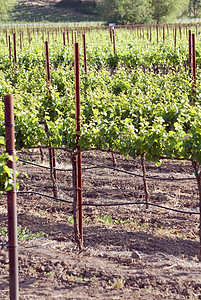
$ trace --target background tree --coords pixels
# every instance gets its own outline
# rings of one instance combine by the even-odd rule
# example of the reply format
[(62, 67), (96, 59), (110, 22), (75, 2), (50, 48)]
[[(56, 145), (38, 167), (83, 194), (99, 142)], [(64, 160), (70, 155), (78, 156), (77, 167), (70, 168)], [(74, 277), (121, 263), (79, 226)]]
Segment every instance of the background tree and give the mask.
[(188, 0), (152, 0), (151, 2), (152, 10), (152, 14), (153, 20), (157, 23), (164, 23), (166, 22), (175, 20), (176, 18), (180, 16), (187, 7), (188, 3)]
[(150, 22), (152, 17), (151, 14), (151, 8), (150, 1), (148, 0), (102, 0), (99, 5), (99, 7), (101, 11), (102, 18), (108, 23), (127, 24), (139, 24), (146, 23)]
[(0, 20), (3, 20), (7, 18), (8, 16), (8, 12), (13, 9), (14, 5), (15, 6), (17, 2), (17, 0), (0, 0)]
[(180, 16), (184, 10), (188, 8), (188, 0), (127, 0), (102, 0), (100, 3), (100, 8), (102, 17), (107, 23), (128, 24), (154, 23), (162, 23), (173, 20)]
[(197, 18), (199, 13), (200, 13), (201, 9), (201, 0), (189, 0), (189, 16), (193, 15), (194, 18)]
[(99, 4), (99, 9), (101, 13), (101, 15), (104, 21), (108, 23), (118, 23), (119, 19), (118, 6), (118, 1), (116, 0), (102, 0)]
[(118, 9), (120, 17), (120, 19), (122, 24), (135, 24), (133, 23), (139, 24), (148, 23), (152, 21), (151, 10), (151, 6), (148, 0), (126, 0), (122, 1), (119, 1)]

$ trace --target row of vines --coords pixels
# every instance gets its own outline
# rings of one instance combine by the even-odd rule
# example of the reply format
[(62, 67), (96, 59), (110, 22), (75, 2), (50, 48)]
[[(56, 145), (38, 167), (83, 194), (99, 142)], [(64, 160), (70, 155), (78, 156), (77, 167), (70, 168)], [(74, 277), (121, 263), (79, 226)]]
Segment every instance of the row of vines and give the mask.
[[(81, 151), (92, 149), (112, 150), (121, 154), (135, 158), (139, 156), (146, 157), (146, 161), (152, 161), (160, 164), (161, 157), (187, 159), (192, 161), (197, 179), (201, 197), (200, 167), (201, 161), (201, 114), (200, 99), (201, 87), (200, 83), (201, 69), (201, 43), (199, 39), (199, 26), (178, 27), (178, 34), (174, 26), (157, 28), (146, 27), (116, 28), (111, 30), (107, 28), (83, 29), (34, 30), (29, 29), (4, 29), (0, 31), (0, 91), (2, 98), (0, 105), (0, 136), (5, 135), (3, 94), (14, 94), (16, 150), (42, 146), (60, 147), (69, 150), (72, 154), (76, 151), (74, 65), (74, 42), (78, 41), (80, 48), (80, 82), (81, 104), (81, 126), (79, 134), (79, 147)], [(189, 70), (189, 49), (188, 32), (189, 28), (196, 33), (197, 84), (195, 89), (194, 80)], [(49, 41), (49, 59), (51, 82), (47, 84), (45, 46), (44, 40)], [(84, 67), (83, 34), (85, 34), (86, 42), (87, 72)]]

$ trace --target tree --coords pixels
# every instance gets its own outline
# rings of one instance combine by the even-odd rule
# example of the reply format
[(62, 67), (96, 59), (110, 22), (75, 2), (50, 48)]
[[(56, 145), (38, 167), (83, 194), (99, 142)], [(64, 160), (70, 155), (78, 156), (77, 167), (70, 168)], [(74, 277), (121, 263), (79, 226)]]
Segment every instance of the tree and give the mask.
[(196, 18), (198, 17), (198, 13), (200, 12), (201, 8), (201, 0), (189, 0), (189, 15), (190, 17), (193, 13), (193, 17)]
[(174, 20), (175, 19), (180, 15), (181, 15), (184, 10), (186, 9), (187, 1), (188, 0), (152, 0), (151, 2), (152, 10), (152, 14), (153, 20), (157, 23), (163, 23)]
[(102, 0), (99, 5), (100, 10), (103, 18), (107, 23), (128, 24), (138, 24), (147, 23), (151, 21), (151, 12), (150, 10), (151, 8), (149, 0), (115, 0)]
[(188, 6), (187, 0), (126, 0), (102, 0), (100, 3), (100, 8), (102, 17), (107, 23), (128, 24), (156, 23), (171, 21), (180, 15)]
[(151, 10), (151, 6), (148, 0), (125, 0), (123, 1), (119, 1), (119, 5), (118, 8), (121, 19), (122, 24), (139, 24), (148, 23), (152, 21)]
[(13, 9), (13, 8), (16, 4), (17, 2), (17, 0), (0, 0), (0, 19), (2, 20), (8, 17), (8, 12)]

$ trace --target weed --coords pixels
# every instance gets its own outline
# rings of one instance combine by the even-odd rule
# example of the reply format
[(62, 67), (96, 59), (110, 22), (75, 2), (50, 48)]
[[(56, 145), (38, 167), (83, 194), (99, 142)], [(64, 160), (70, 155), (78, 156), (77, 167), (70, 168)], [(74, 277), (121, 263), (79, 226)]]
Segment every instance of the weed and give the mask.
[(48, 277), (54, 277), (55, 273), (56, 272), (52, 271), (50, 272), (45, 272), (45, 275)]
[(74, 223), (74, 221), (73, 217), (69, 216), (66, 216), (66, 220), (70, 223)]
[(83, 276), (81, 274), (80, 276), (75, 278), (75, 280), (79, 282), (83, 281)]
[[(32, 233), (34, 232), (30, 231), (26, 226), (23, 230), (21, 226), (19, 226), (18, 229), (18, 238), (20, 241), (24, 241), (31, 240), (35, 238), (39, 238), (45, 235), (44, 234), (43, 232)], [(0, 236), (7, 237), (8, 237), (8, 229), (5, 227), (4, 227), (0, 229)]]
[(112, 218), (112, 216), (105, 215), (103, 216), (97, 216), (95, 220), (95, 222), (100, 222), (107, 225), (109, 224), (113, 225), (120, 224), (124, 224), (129, 223), (133, 220), (131, 219), (117, 220)]
[(0, 228), (0, 236), (7, 237), (8, 235), (8, 231), (6, 227), (2, 227), (4, 228)]
[(71, 273), (70, 275), (66, 275), (67, 280), (71, 282), (74, 281), (74, 277)]
[(66, 275), (67, 280), (71, 282), (76, 282), (74, 281), (78, 282), (82, 282), (84, 280), (82, 275), (78, 276), (73, 276), (71, 273), (70, 275)]
[(115, 289), (122, 289), (123, 288), (125, 284), (125, 280), (122, 278), (119, 278), (115, 279), (112, 281), (109, 280), (109, 285), (110, 285)]
[(39, 238), (45, 235), (44, 234), (43, 232), (32, 233), (34, 232), (30, 231), (26, 226), (23, 230), (20, 225), (18, 228), (18, 239), (22, 241), (24, 241), (31, 240), (35, 238)]

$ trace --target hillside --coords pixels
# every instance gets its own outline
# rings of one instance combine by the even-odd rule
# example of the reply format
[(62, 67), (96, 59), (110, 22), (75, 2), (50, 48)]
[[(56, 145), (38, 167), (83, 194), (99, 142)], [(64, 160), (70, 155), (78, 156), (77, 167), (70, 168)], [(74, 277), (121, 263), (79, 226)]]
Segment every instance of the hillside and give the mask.
[(100, 17), (96, 8), (96, 5), (94, 1), (82, 1), (82, 3), (78, 5), (68, 4), (64, 1), (56, 0), (51, 0), (47, 1), (39, 0), (28, 1), (24, 0), (19, 0), (18, 4), (10, 14), (9, 22), (77, 22), (100, 21)]

